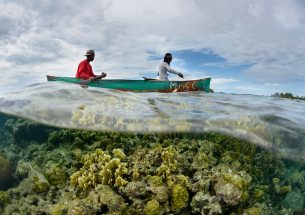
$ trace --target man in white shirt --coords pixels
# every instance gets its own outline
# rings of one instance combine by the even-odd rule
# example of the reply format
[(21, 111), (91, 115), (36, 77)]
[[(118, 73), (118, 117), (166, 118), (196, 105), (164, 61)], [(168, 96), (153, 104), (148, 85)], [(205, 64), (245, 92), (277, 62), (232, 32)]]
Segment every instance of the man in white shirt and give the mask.
[(158, 79), (164, 81), (169, 81), (168, 76), (168, 72), (171, 73), (173, 73), (177, 75), (181, 78), (184, 78), (183, 74), (175, 70), (170, 67), (170, 62), (171, 62), (173, 58), (171, 53), (166, 53), (164, 57), (164, 61), (160, 64), (158, 74)]

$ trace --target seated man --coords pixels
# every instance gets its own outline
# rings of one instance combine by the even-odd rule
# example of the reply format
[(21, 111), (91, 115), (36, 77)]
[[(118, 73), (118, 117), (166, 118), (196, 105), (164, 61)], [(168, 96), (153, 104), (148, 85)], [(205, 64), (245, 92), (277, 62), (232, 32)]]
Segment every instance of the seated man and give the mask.
[(88, 79), (94, 81), (100, 79), (101, 79), (107, 76), (107, 74), (103, 72), (102, 74), (98, 76), (93, 73), (92, 67), (90, 64), (90, 62), (94, 60), (95, 54), (94, 50), (88, 50), (85, 55), (88, 58), (80, 62), (77, 70), (76, 77), (77, 78), (88, 80)]
[(173, 58), (171, 53), (166, 53), (164, 57), (164, 61), (160, 64), (158, 74), (158, 79), (164, 81), (168, 81), (168, 72), (171, 73), (178, 75), (180, 78), (184, 78), (183, 74), (177, 71), (170, 67), (170, 64)]

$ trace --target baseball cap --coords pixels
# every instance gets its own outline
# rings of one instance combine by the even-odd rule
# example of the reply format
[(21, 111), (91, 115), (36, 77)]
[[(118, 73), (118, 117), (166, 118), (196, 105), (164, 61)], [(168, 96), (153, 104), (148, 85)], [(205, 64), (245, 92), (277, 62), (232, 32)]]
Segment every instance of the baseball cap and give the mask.
[(94, 50), (91, 49), (87, 51), (85, 55), (86, 56), (95, 55), (95, 54)]

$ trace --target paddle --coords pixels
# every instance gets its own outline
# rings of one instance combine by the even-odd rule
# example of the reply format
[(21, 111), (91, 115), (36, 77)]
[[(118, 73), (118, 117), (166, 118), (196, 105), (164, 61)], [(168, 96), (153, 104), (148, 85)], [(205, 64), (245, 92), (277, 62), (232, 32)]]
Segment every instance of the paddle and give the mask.
[(181, 73), (176, 74), (181, 78), (185, 79), (184, 78), (184, 75)]

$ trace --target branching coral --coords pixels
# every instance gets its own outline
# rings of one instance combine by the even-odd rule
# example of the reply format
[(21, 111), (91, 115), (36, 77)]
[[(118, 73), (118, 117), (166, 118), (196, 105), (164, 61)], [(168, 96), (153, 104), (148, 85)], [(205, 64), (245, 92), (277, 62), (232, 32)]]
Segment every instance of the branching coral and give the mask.
[[(80, 190), (87, 190), (95, 187), (99, 184), (108, 185), (114, 187), (118, 187), (126, 185), (128, 183), (124, 178), (123, 180), (123, 175), (127, 173), (127, 163), (122, 162), (120, 158), (113, 158), (108, 154), (100, 149), (96, 149), (94, 153), (84, 156), (84, 164), (82, 168), (70, 177), (70, 182), (71, 186)], [(123, 158), (125, 157), (123, 151), (119, 152), (116, 150), (115, 152), (116, 156)]]
[(169, 148), (165, 148), (161, 155), (162, 160), (162, 164), (161, 165), (157, 170), (157, 174), (163, 178), (166, 182), (169, 187), (173, 186), (174, 184), (174, 179), (172, 176), (173, 174), (177, 169), (178, 164), (176, 158), (175, 159), (176, 152), (173, 147), (167, 147)]

